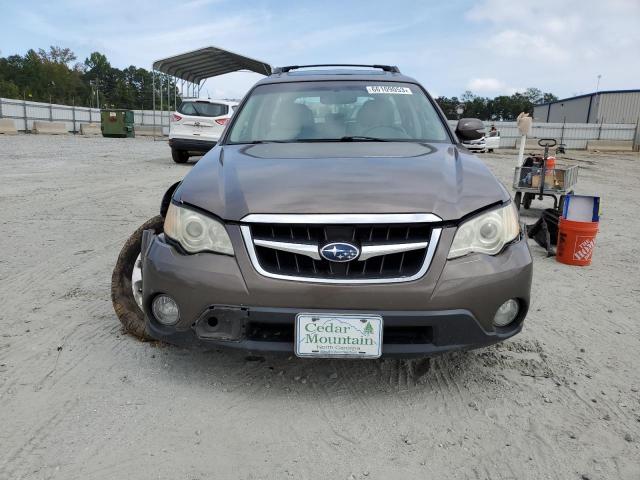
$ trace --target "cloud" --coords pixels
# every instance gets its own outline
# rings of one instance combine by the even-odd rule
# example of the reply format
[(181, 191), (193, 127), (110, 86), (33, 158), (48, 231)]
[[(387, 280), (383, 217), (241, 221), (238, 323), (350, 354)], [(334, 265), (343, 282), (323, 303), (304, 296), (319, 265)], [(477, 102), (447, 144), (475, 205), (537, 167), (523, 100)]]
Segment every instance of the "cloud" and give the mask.
[(496, 55), (515, 57), (519, 56), (541, 62), (557, 63), (566, 60), (570, 57), (570, 53), (559, 44), (541, 34), (532, 34), (514, 30), (504, 30), (490, 37), (489, 44)]
[(511, 95), (518, 92), (522, 92), (527, 89), (523, 87), (515, 87), (507, 85), (505, 82), (498, 79), (489, 77), (490, 78), (472, 78), (467, 84), (467, 89), (478, 95), (487, 95), (491, 96), (504, 95)]
[(480, 77), (494, 77), (499, 72), (499, 78), (507, 85), (521, 85), (525, 83), (562, 96), (571, 94), (577, 91), (588, 92), (594, 89), (596, 75), (603, 74), (601, 88), (637, 88), (640, 75), (640, 63), (629, 60), (637, 57), (640, 43), (640, 0), (564, 0), (560, 2), (556, 0), (483, 0), (475, 4), (465, 15), (465, 20), (473, 29), (478, 38), (484, 38), (479, 49), (484, 60), (483, 68), (474, 71)]
[(505, 84), (501, 81), (495, 78), (474, 78), (469, 81), (467, 85), (468, 89), (475, 93), (497, 92), (505, 89)]
[[(72, 48), (81, 60), (96, 50), (105, 53), (113, 65), (122, 68), (132, 65), (149, 68), (153, 60), (210, 45), (215, 45), (277, 65), (333, 62), (382, 63), (398, 65), (402, 71), (443, 95), (458, 96), (467, 88), (486, 95), (507, 94), (525, 85), (563, 96), (594, 90), (597, 74), (602, 74), (601, 89), (639, 88), (640, 62), (635, 61), (640, 43), (640, 0), (477, 0), (470, 6), (461, 2), (415, 2), (411, 0), (396, 0), (393, 8), (368, 8), (365, 16), (362, 6), (342, 0), (323, 0), (320, 5), (312, 0), (281, 2), (214, 0), (111, 0), (108, 5), (101, 0), (76, 0), (3, 2), (3, 23), (2, 54), (25, 53), (28, 49), (58, 45)], [(243, 95), (256, 77), (239, 73), (209, 80), (206, 86), (212, 94), (237, 97)]]
[(505, 93), (508, 95), (512, 95), (516, 93), (521, 93), (525, 92), (526, 88), (527, 87), (508, 87)]

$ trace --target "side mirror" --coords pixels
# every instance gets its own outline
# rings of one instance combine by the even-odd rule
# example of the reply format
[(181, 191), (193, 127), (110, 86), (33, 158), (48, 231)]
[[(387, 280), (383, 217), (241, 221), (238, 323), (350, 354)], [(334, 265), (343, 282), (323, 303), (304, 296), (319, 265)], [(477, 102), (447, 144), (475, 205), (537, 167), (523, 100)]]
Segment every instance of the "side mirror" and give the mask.
[(485, 128), (483, 123), (481, 120), (473, 118), (465, 118), (459, 120), (457, 124), (455, 132), (458, 137), (461, 141), (474, 140), (482, 138), (485, 134)]

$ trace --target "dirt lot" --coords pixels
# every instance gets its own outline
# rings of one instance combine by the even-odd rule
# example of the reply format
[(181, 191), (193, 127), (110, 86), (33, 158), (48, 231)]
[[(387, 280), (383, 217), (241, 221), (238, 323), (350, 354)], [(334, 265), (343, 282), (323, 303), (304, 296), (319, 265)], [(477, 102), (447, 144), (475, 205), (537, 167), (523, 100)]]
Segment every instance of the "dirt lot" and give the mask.
[[(110, 273), (121, 245), (138, 225), (157, 212), (163, 190), (188, 172), (190, 167), (172, 164), (166, 143), (140, 139), (18, 136), (0, 138), (0, 337), (0, 478), (5, 479), (279, 479), (287, 478), (386, 479), (640, 479), (640, 276), (638, 265), (640, 156), (570, 152), (567, 159), (581, 166), (578, 193), (597, 193), (603, 197), (603, 214), (593, 265), (588, 268), (567, 267), (547, 258), (541, 248), (531, 245), (535, 261), (533, 304), (523, 333), (499, 346), (436, 358), (426, 374), (417, 376), (414, 362), (390, 360), (364, 362), (299, 360), (280, 356), (259, 361), (231, 351), (193, 351), (141, 342), (122, 333), (109, 299)], [(514, 158), (513, 152), (483, 156), (505, 184), (510, 181)]]

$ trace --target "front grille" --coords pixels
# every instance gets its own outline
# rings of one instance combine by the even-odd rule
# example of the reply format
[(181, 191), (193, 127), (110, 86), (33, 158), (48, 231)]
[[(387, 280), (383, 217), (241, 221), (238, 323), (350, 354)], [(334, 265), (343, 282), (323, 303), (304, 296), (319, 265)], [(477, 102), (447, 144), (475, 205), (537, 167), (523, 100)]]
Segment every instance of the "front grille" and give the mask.
[(266, 246), (254, 245), (255, 241), (262, 240), (295, 244), (313, 245), (314, 249), (333, 242), (348, 242), (359, 247), (393, 245), (415, 243), (426, 243), (430, 241), (433, 229), (429, 223), (394, 224), (347, 224), (325, 225), (309, 224), (255, 223), (245, 228), (250, 228), (251, 247), (255, 252), (255, 259), (265, 273), (281, 276), (343, 281), (398, 279), (411, 278), (418, 274), (424, 266), (428, 249), (426, 245), (418, 249), (375, 256), (363, 260), (357, 259), (346, 263), (331, 262), (324, 259), (315, 259), (308, 255), (290, 252)]

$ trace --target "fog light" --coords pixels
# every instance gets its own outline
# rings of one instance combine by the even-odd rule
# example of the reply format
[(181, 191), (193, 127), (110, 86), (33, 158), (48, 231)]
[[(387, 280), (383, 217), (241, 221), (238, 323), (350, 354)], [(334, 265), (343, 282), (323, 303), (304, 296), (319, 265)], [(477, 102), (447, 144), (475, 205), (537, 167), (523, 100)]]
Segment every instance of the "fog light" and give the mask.
[(519, 311), (519, 304), (517, 300), (513, 299), (509, 299), (499, 307), (494, 317), (493, 322), (495, 326), (502, 327), (506, 326), (514, 321)]
[(164, 325), (174, 325), (179, 319), (179, 309), (177, 303), (168, 295), (161, 294), (155, 297), (152, 303), (152, 310), (154, 315), (158, 322)]

